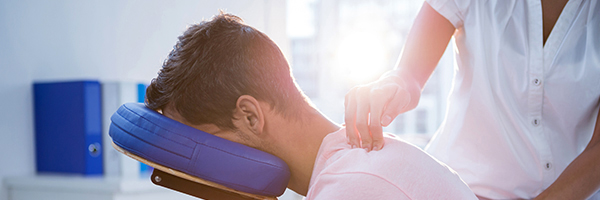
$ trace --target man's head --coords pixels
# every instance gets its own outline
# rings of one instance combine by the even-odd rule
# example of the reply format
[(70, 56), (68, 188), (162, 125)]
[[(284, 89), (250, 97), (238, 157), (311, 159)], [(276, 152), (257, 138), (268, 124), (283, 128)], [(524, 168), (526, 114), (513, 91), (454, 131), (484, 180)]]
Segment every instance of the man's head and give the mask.
[(146, 104), (150, 109), (158, 110), (173, 109), (190, 124), (194, 125), (207, 124), (213, 124), (222, 129), (236, 129), (232, 121), (234, 111), (239, 98), (244, 95), (250, 96), (261, 102), (265, 102), (285, 118), (294, 118), (300, 110), (302, 105), (306, 104), (304, 95), (297, 87), (290, 73), (289, 65), (277, 45), (264, 34), (254, 28), (244, 24), (240, 17), (229, 14), (220, 13), (211, 20), (192, 25), (179, 39), (163, 65), (157, 77), (153, 79), (147, 90)]
[(301, 194), (306, 194), (314, 162), (323, 137), (339, 128), (309, 104), (308, 100), (297, 87), (290, 72), (290, 68), (279, 48), (263, 33), (243, 23), (241, 19), (232, 15), (222, 13), (211, 20), (192, 25), (179, 39), (160, 71), (157, 78), (153, 79), (146, 92), (146, 106), (154, 110), (162, 110), (164, 115), (198, 129), (235, 142), (241, 143), (278, 156), (290, 166), (291, 175), (289, 187)]

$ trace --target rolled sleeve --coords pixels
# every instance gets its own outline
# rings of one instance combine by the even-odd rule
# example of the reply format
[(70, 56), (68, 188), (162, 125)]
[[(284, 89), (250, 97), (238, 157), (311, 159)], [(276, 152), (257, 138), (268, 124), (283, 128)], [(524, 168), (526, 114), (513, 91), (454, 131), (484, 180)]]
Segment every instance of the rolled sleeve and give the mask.
[(464, 19), (465, 13), (466, 13), (470, 3), (470, 1), (452, 0), (425, 0), (429, 5), (440, 14), (452, 23), (454, 27), (458, 29), (463, 26)]

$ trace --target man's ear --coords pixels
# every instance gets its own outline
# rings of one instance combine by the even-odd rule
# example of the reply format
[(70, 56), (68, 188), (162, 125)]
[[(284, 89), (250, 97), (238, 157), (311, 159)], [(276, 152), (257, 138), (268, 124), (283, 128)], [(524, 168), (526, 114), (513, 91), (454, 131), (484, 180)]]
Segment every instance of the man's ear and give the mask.
[(251, 131), (255, 134), (258, 135), (262, 134), (263, 132), (265, 121), (265, 117), (258, 101), (254, 97), (247, 95), (243, 95), (238, 98), (236, 104), (236, 108), (234, 112), (234, 124), (236, 124), (237, 128), (249, 129)]

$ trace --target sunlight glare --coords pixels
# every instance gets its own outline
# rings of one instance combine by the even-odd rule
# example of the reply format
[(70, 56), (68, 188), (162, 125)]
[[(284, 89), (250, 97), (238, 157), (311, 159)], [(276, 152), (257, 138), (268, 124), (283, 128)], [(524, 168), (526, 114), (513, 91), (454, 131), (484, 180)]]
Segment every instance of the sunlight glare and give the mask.
[(354, 84), (364, 84), (374, 80), (385, 70), (385, 54), (384, 45), (379, 34), (375, 32), (356, 32), (349, 35), (341, 40), (336, 56), (336, 67), (335, 72)]

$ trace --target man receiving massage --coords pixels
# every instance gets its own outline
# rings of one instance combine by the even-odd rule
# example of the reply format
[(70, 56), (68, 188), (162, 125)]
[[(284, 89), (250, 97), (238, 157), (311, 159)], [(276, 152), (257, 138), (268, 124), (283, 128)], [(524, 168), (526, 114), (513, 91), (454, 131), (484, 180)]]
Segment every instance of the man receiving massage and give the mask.
[(221, 14), (210, 20), (193, 25), (182, 35), (164, 63), (163, 67), (147, 89), (146, 106), (154, 110), (161, 110), (165, 116), (208, 133), (270, 153), (284, 160), (292, 173), (287, 187), (310, 199), (476, 199), (473, 193), (455, 172), (416, 147), (389, 135), (385, 136), (386, 147), (378, 151), (368, 151), (350, 146), (347, 141), (344, 128), (330, 120), (316, 109), (298, 88), (290, 72), (290, 67), (277, 45), (261, 32), (243, 23), (241, 19), (231, 14)]

